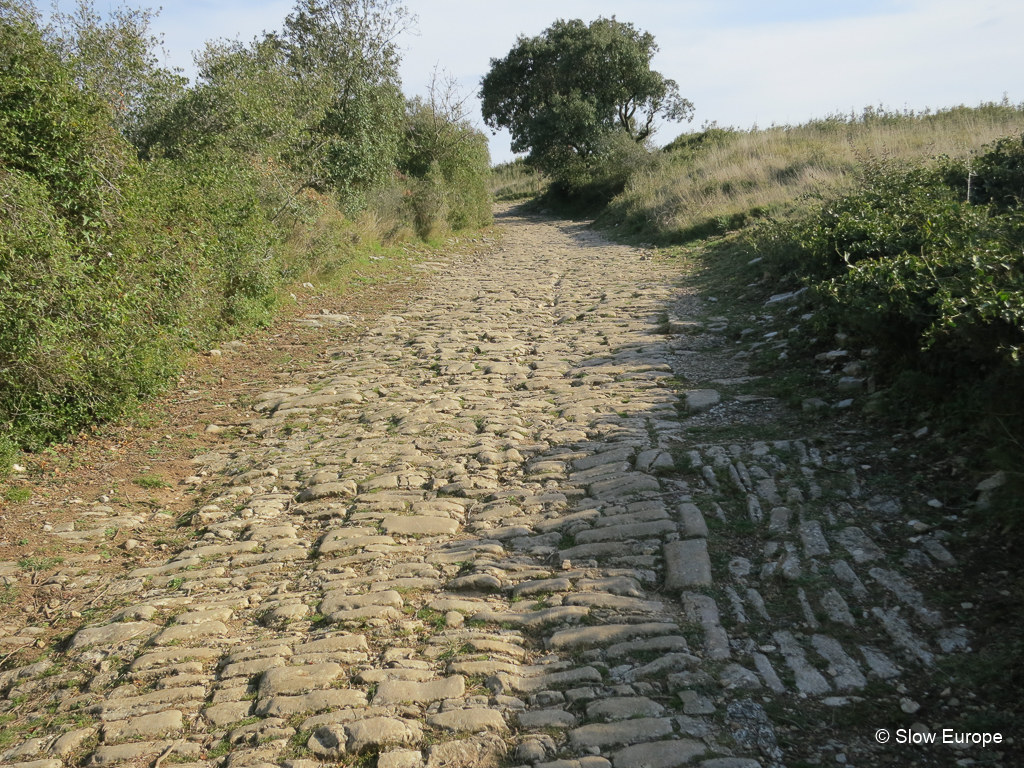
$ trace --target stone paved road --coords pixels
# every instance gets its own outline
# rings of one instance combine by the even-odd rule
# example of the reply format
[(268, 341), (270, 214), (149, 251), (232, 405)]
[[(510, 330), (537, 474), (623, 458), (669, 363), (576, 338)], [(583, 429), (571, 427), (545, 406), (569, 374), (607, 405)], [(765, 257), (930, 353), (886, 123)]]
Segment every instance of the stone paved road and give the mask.
[[(696, 445), (685, 436), (687, 412), (709, 421), (726, 406), (706, 380), (743, 377), (743, 361), (716, 340), (728, 321), (695, 317), (703, 305), (676, 287), (677, 272), (631, 247), (612, 245), (577, 225), (505, 216), (506, 238), (490, 253), (437, 265), (424, 295), (337, 350), (319, 377), (258, 395), (249, 436), (198, 460), (200, 471), (223, 492), (195, 514), (195, 542), (163, 564), (138, 569), (106, 590), (113, 609), (74, 636), (64, 654), (0, 674), (0, 688), (10, 703), (64, 715), (0, 755), (2, 764), (41, 768), (82, 765), (310, 766), (377, 754), (377, 768), (526, 765), (542, 768), (750, 768), (785, 764), (767, 703), (811, 701), (839, 708), (853, 705), (868, 685), (895, 686), (906, 669), (923, 669), (969, 640), (917, 591), (912, 574), (952, 558), (937, 536), (925, 537), (902, 564), (879, 548), (870, 520), (858, 520), (850, 503), (863, 494), (855, 468), (801, 439)], [(771, 407), (749, 396), (729, 403), (749, 415)]]

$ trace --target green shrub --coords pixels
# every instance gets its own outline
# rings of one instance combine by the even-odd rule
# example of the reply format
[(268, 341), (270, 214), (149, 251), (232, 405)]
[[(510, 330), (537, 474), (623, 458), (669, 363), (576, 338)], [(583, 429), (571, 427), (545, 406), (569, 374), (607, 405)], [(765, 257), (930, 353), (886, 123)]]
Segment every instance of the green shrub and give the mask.
[[(280, 280), (313, 270), (331, 272), (342, 262), (362, 259), (382, 241), (405, 236), (417, 215), (426, 234), (482, 226), (490, 221), (486, 139), (464, 121), (421, 104), (403, 115), (394, 36), (409, 23), (406, 10), (386, 0), (299, 0), (281, 35), (267, 35), (251, 44), (212, 43), (200, 57), (200, 84), (188, 90), (176, 73), (158, 68), (148, 11), (115, 10), (105, 23), (87, 0), (80, 0), (74, 15), (56, 14), (56, 27), (41, 32), (38, 13), (22, 0), (0, 0), (0, 307), (0, 472), (5, 472), (15, 446), (36, 449), (97, 421), (116, 417), (135, 401), (159, 390), (175, 371), (182, 352), (270, 321)], [(410, 175), (397, 173), (400, 160)]]
[(113, 129), (107, 105), (76, 87), (71, 69), (50, 51), (38, 30), (26, 23), (0, 23), (0, 260), (0, 391), (0, 427), (22, 446), (35, 448), (74, 432), (90, 422), (115, 417), (136, 400), (159, 390), (175, 370), (179, 350), (199, 345), (231, 327), (267, 321), (272, 306), (278, 271), (272, 248), (279, 236), (269, 219), (265, 181), (256, 169), (229, 154), (139, 164), (127, 142)]
[(970, 170), (977, 181), (970, 195), (971, 202), (990, 203), (998, 210), (1019, 209), (1024, 198), (1024, 133), (1020, 136), (1006, 137), (996, 142), (991, 149), (981, 156)]
[(457, 102), (454, 106), (434, 87), (428, 100), (414, 99), (407, 103), (405, 133), (399, 151), (398, 169), (404, 174), (416, 180), (411, 186), (417, 231), (430, 232), (442, 223), (454, 231), (487, 226), (491, 221), (491, 200), (488, 187), (489, 159), (486, 137), (466, 120)]
[[(803, 276), (826, 304), (828, 321), (856, 334), (863, 343), (878, 347), (895, 364), (912, 364), (961, 373), (976, 372), (1004, 362), (1016, 365), (1024, 348), (1024, 283), (1020, 253), (1024, 232), (1019, 211), (1000, 212), (995, 206), (967, 203), (958, 180), (966, 177), (964, 162), (941, 159), (928, 165), (878, 161), (867, 166), (859, 189), (824, 202), (801, 220), (766, 223), (752, 236), (775, 270)], [(1008, 172), (1003, 142), (979, 159), (978, 168), (996, 166), (1004, 175)], [(979, 183), (983, 189), (988, 177), (979, 175)]]

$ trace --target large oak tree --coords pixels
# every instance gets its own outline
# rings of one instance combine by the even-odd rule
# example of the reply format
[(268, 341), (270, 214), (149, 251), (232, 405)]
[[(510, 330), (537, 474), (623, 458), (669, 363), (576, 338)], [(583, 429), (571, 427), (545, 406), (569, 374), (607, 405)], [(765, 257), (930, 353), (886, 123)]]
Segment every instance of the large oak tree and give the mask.
[(691, 120), (694, 106), (680, 95), (676, 82), (651, 69), (650, 62), (658, 48), (652, 35), (614, 18), (600, 18), (588, 25), (580, 20), (559, 20), (536, 37), (520, 36), (514, 48), (503, 59), (492, 59), (490, 72), (483, 78), (481, 92), (484, 120), (492, 129), (507, 128), (511, 133), (514, 152), (529, 152), (528, 162), (558, 178), (570, 169), (585, 165), (596, 154), (608, 134), (619, 130), (640, 144), (651, 136), (658, 118), (666, 120)]

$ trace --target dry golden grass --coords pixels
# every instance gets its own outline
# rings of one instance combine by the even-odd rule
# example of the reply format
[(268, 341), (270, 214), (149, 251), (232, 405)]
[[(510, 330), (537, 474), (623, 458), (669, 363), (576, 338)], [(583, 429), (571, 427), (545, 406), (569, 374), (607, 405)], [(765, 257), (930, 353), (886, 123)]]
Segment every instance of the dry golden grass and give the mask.
[(493, 167), (489, 182), (489, 190), (493, 198), (497, 201), (512, 201), (537, 197), (544, 193), (547, 188), (549, 181), (547, 177), (526, 165), (522, 158)]
[(869, 110), (859, 117), (835, 117), (802, 125), (726, 133), (718, 140), (690, 150), (667, 151), (655, 169), (632, 175), (623, 193), (614, 200), (602, 218), (605, 223), (622, 223), (637, 234), (671, 240), (689, 239), (740, 226), (751, 217), (783, 214), (800, 206), (807, 197), (832, 191), (853, 183), (862, 164), (869, 158), (896, 158), (915, 159), (940, 155), (965, 157), (1003, 136), (1024, 131), (1024, 107), (1005, 103), (983, 105), (977, 108), (957, 107), (932, 114), (918, 115)]

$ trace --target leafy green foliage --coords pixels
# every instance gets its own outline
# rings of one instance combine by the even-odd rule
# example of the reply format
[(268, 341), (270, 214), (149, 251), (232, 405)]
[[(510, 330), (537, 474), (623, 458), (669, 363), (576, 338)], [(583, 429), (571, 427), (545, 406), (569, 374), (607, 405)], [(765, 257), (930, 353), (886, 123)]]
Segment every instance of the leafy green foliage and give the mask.
[[(929, 165), (876, 162), (868, 165), (859, 189), (822, 204), (801, 221), (765, 224), (754, 237), (760, 248), (770, 256), (776, 268), (805, 275), (829, 308), (831, 321), (856, 334), (866, 344), (877, 346), (893, 365), (912, 365), (965, 376), (1005, 363), (1018, 365), (1024, 345), (1024, 278), (1020, 254), (1024, 239), (1023, 221), (1016, 205), (1001, 210), (993, 204), (969, 204), (959, 182), (966, 178), (966, 162), (942, 159)], [(1013, 189), (1003, 180), (1015, 170), (1006, 159), (1006, 142), (1002, 142), (979, 158), (978, 169), (998, 168), (991, 181), (979, 173), (980, 189)], [(999, 200), (1014, 199), (1001, 190)]]
[(397, 37), (415, 22), (406, 9), (394, 0), (298, 0), (295, 11), (286, 18), (282, 39), (288, 62), (300, 79), (327, 96), (323, 115), (311, 126), (312, 140), (302, 149), (309, 175), (306, 183), (321, 192), (331, 188), (339, 193), (349, 211), (361, 207), (368, 191), (389, 181), (395, 165), (402, 128), (403, 98), (399, 87)]
[(449, 79), (439, 83), (436, 73), (428, 99), (415, 98), (406, 106), (405, 133), (400, 147), (398, 168), (401, 172), (419, 181), (411, 190), (417, 225), (421, 233), (427, 232), (442, 219), (453, 230), (476, 228), (488, 225), (491, 221), (491, 209), (488, 182), (490, 163), (486, 137), (468, 122), (464, 108), (466, 100), (459, 95), (453, 80)]
[(619, 131), (641, 145), (653, 134), (655, 119), (681, 120), (692, 118), (693, 104), (680, 97), (676, 83), (649, 68), (651, 59), (658, 49), (653, 36), (617, 20), (600, 18), (588, 25), (580, 20), (557, 21), (536, 38), (519, 37), (516, 45), (505, 58), (492, 60), (490, 70), (483, 80), (481, 92), (485, 122), (493, 128), (508, 128), (512, 135), (512, 150), (519, 152), (529, 151), (529, 161), (559, 181), (569, 191), (579, 187), (587, 177), (587, 168), (610, 132)]
[(88, 0), (77, 0), (74, 12), (65, 13), (56, 8), (51, 15), (51, 23), (56, 25), (47, 38), (63, 60), (70, 63), (77, 83), (83, 91), (97, 95), (110, 107), (112, 125), (134, 142), (147, 120), (165, 109), (183, 94), (187, 81), (178, 70), (169, 70), (160, 66), (155, 52), (159, 49), (160, 39), (149, 32), (150, 26), (157, 13), (148, 9), (115, 8), (105, 22)]
[(31, 23), (0, 24), (0, 299), (6, 310), (0, 318), (0, 426), (24, 447), (38, 447), (96, 420), (114, 417), (136, 400), (158, 390), (174, 370), (178, 349), (198, 344), (232, 325), (265, 321), (274, 300), (275, 265), (266, 247), (277, 239), (259, 198), (257, 174), (246, 166), (162, 161), (140, 166), (131, 147), (114, 128), (110, 110), (98, 96), (76, 86), (73, 67), (62, 62)]
[(970, 201), (980, 203), (990, 203), (999, 211), (1020, 209), (1024, 196), (1024, 133), (1020, 136), (1006, 137), (996, 142), (991, 149), (978, 159), (973, 168), (968, 168), (968, 173), (978, 180), (970, 195)]
[[(316, 247), (315, 263), (339, 259), (356, 245), (406, 233), (414, 216), (423, 212), (424, 232), (481, 226), (489, 221), (487, 145), (481, 134), (431, 101), (406, 104), (399, 88), (396, 38), (413, 20), (394, 0), (300, 0), (279, 34), (266, 34), (249, 44), (216, 41), (199, 56), (199, 80), (191, 89), (177, 73), (160, 67), (155, 53), (160, 41), (149, 33), (152, 11), (118, 9), (101, 18), (88, 0), (79, 0), (73, 14), (55, 13), (53, 27), (41, 30), (36, 9), (21, 0), (0, 0), (0, 306), (0, 471), (6, 472), (18, 447), (34, 450), (99, 420), (114, 418), (137, 400), (158, 391), (175, 371), (181, 352), (270, 321), (280, 281), (294, 275), (305, 255), (288, 268), (280, 260), (300, 243)], [(365, 208), (383, 201), (394, 220)]]

